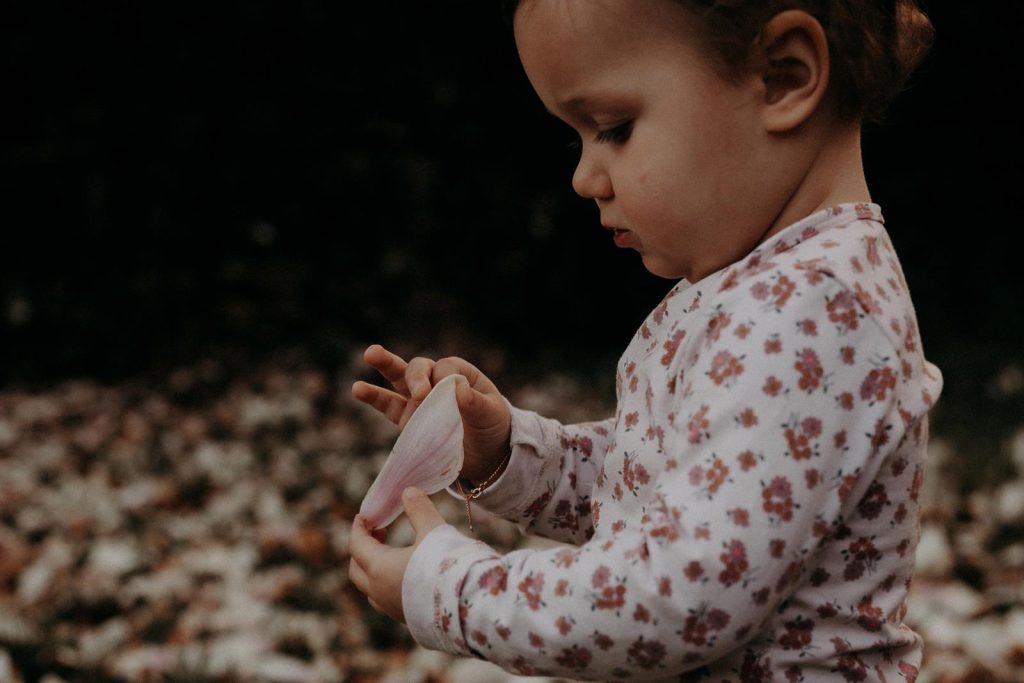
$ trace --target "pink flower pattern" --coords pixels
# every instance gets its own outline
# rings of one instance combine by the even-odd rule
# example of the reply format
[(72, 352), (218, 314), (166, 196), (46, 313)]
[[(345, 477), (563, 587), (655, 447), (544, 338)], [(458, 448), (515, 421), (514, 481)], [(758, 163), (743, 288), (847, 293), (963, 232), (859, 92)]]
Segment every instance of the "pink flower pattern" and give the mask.
[(819, 211), (777, 233), (745, 258), (693, 284), (678, 282), (642, 325), (617, 364), (617, 417), (570, 426), (513, 407), (512, 458), (504, 475), (476, 501), (517, 524), (521, 530), (572, 545), (546, 549), (520, 549), (504, 555), (446, 525), (435, 528), (413, 554), (403, 583), (407, 621), (415, 639), (424, 646), (493, 661), (510, 672), (591, 680), (713, 680), (717, 683), (871, 681), (914, 683), (921, 661), (923, 640), (902, 621), (920, 527), (918, 502), (931, 407), (943, 388), (940, 371), (924, 359), (913, 307), (878, 205), (850, 203)]

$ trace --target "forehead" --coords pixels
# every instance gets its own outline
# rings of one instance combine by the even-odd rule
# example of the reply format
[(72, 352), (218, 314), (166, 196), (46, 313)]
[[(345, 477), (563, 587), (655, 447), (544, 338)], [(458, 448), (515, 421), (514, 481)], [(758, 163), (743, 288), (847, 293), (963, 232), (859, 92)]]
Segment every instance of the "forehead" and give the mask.
[(696, 50), (690, 14), (675, 0), (524, 0), (515, 16), (514, 33), (521, 60), (531, 82), (548, 109), (571, 111), (609, 91), (643, 85), (640, 81), (657, 78), (658, 73), (696, 66), (700, 60)]

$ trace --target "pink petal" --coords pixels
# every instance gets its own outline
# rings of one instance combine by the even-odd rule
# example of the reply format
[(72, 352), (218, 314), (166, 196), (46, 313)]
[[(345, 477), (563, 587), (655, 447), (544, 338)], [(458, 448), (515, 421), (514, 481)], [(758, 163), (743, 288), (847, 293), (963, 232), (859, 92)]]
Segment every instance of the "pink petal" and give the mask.
[(362, 501), (360, 513), (374, 529), (387, 526), (403, 512), (401, 494), (406, 487), (414, 486), (431, 495), (449, 485), (456, 479), (463, 465), (463, 427), (455, 396), (455, 375), (451, 375), (436, 384), (414, 413), (399, 436), (386, 462)]

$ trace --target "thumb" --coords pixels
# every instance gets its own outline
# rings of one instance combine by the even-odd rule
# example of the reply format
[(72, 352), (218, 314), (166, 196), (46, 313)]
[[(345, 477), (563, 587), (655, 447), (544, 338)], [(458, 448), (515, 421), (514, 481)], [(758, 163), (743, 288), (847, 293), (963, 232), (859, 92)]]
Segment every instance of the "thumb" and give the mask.
[(427, 533), (435, 527), (446, 522), (428, 496), (420, 489), (413, 487), (408, 487), (403, 491), (402, 499), (405, 512), (416, 533), (418, 543)]
[(501, 407), (496, 405), (496, 399), (500, 400), (500, 397), (493, 397), (478, 391), (471, 386), (468, 381), (457, 380), (456, 397), (460, 413), (468, 424), (487, 427), (500, 420)]

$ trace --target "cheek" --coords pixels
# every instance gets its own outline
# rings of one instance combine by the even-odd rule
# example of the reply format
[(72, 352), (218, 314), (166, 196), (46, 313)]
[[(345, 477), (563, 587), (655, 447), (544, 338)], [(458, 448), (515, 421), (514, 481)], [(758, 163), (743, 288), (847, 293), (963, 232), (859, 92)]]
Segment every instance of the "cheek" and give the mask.
[(640, 161), (631, 175), (633, 179), (632, 183), (631, 194), (633, 198), (632, 203), (640, 208), (647, 206), (665, 193), (668, 178), (672, 175), (669, 169), (664, 167), (663, 160), (655, 149), (642, 154)]

